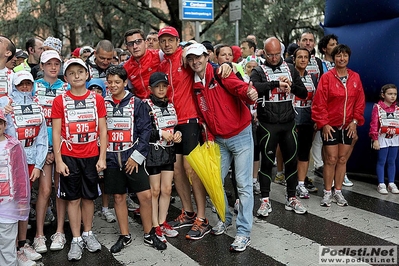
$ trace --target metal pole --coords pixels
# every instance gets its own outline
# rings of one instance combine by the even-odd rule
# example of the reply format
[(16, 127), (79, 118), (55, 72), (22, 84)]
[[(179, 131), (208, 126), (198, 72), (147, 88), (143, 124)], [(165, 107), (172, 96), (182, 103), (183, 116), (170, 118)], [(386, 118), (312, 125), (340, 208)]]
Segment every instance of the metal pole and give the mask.
[(236, 26), (235, 41), (235, 43), (238, 47), (239, 45), (239, 20), (236, 20), (235, 24)]
[(195, 21), (195, 40), (196, 42), (200, 42), (200, 37), (199, 33), (200, 29), (200, 23), (199, 21)]

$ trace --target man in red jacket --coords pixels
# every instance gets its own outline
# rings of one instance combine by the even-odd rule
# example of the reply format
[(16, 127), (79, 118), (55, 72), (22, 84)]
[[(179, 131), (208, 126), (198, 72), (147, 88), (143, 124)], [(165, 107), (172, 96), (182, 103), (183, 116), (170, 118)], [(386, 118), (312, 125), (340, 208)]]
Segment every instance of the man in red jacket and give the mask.
[[(209, 56), (205, 47), (201, 44), (193, 44), (188, 47), (186, 51), (186, 61), (194, 72), (194, 75), (190, 78), (195, 82), (193, 87), (197, 106), (200, 111), (200, 117), (204, 119), (209, 129), (210, 138), (215, 140), (220, 146), (221, 158), (221, 174), (223, 182), (232, 161), (234, 158), (237, 186), (240, 202), (236, 225), (237, 223), (237, 233), (234, 241), (230, 246), (230, 251), (244, 251), (250, 243), (250, 236), (253, 218), (252, 211), (254, 202), (253, 193), (252, 172), (254, 149), (252, 137), (251, 114), (245, 103), (252, 105), (258, 96), (257, 91), (252, 87), (252, 83), (248, 84), (238, 79), (236, 75), (232, 72), (227, 78), (221, 79), (214, 71), (212, 65), (208, 63)], [(221, 235), (231, 223), (232, 219), (232, 215), (229, 210), (226, 196), (225, 195), (226, 209), (226, 220), (224, 224), (221, 220), (212, 230), (212, 234)]]
[(146, 49), (146, 45), (145, 36), (144, 32), (140, 29), (132, 29), (125, 32), (124, 37), (126, 45), (128, 49), (132, 56), (130, 58), (124, 65), (125, 70), (128, 74), (128, 78), (132, 86), (132, 93), (139, 98), (144, 99), (149, 97), (150, 91), (148, 88), (149, 84), (149, 79), (152, 73), (156, 72), (158, 67), (160, 63), (163, 58), (162, 52), (159, 50)]
[[(198, 176), (186, 160), (186, 156), (199, 144), (200, 128), (198, 121), (199, 115), (194, 100), (193, 93), (189, 88), (193, 87), (192, 70), (183, 66), (183, 51), (179, 44), (180, 41), (178, 32), (175, 28), (168, 26), (161, 29), (158, 34), (159, 42), (165, 58), (161, 63), (158, 70), (167, 74), (170, 81), (170, 89), (168, 89), (168, 98), (173, 103), (177, 113), (178, 123), (174, 130), (182, 132), (182, 143), (175, 144), (176, 152), (176, 161), (174, 167), (174, 183), (177, 191), (182, 202), (182, 213), (173, 221), (168, 223), (175, 229), (189, 226), (193, 226), (186, 236), (187, 239), (200, 239), (205, 235), (210, 232), (211, 228), (208, 221), (205, 216), (206, 196), (206, 191)], [(192, 205), (190, 184), (188, 177), (191, 180), (193, 193), (197, 208), (197, 213), (195, 213)]]

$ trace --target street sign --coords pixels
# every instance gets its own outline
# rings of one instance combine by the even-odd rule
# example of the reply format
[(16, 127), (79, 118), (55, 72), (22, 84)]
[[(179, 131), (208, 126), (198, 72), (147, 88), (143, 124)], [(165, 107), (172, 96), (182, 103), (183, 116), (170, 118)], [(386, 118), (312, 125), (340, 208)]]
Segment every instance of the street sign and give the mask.
[(181, 6), (180, 11), (180, 16), (181, 20), (202, 21), (213, 21), (214, 19), (214, 5), (213, 0), (202, 0), (198, 1), (190, 0), (180, 0)]
[(237, 0), (229, 3), (229, 18), (230, 22), (232, 22), (236, 21), (241, 20), (241, 0)]

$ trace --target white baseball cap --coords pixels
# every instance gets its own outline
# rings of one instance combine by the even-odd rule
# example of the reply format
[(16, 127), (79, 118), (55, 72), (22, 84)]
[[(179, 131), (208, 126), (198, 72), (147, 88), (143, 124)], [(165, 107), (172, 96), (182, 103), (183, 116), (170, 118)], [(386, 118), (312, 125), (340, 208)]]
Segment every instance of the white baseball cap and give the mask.
[(67, 60), (64, 65), (63, 73), (65, 76), (65, 73), (68, 67), (73, 64), (78, 64), (83, 67), (88, 71), (88, 67), (87, 66), (83, 61), (82, 59), (78, 58), (74, 58)]
[(199, 43), (195, 43), (190, 45), (186, 48), (185, 56), (190, 55), (188, 54), (193, 54), (199, 56), (205, 53), (206, 54), (208, 54), (207, 50), (203, 44)]
[(33, 84), (34, 80), (32, 74), (30, 72), (23, 70), (21, 71), (19, 71), (14, 74), (14, 78), (13, 81), (14, 85), (18, 85), (24, 80), (30, 80)]
[(41, 63), (45, 63), (49, 61), (49, 60), (54, 58), (59, 60), (60, 62), (62, 61), (59, 54), (56, 50), (46, 50), (48, 51), (43, 51), (40, 58)]

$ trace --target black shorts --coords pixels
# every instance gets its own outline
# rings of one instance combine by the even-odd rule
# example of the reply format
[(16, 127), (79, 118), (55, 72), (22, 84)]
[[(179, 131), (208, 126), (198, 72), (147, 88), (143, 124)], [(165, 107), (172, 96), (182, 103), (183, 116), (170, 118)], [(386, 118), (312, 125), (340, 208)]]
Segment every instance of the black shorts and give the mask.
[(200, 126), (199, 125), (197, 121), (197, 119), (191, 119), (189, 123), (177, 125), (175, 128), (175, 132), (179, 130), (182, 134), (182, 139), (181, 143), (176, 143), (174, 144), (176, 153), (177, 154), (187, 155), (198, 145), (201, 132)]
[(314, 129), (313, 125), (297, 125), (296, 127), (298, 138), (297, 156), (299, 161), (309, 161), (311, 146), (312, 148), (313, 137), (314, 133)]
[(128, 174), (124, 169), (114, 168), (108, 168), (104, 170), (104, 194), (123, 194), (127, 192), (131, 193), (135, 192), (136, 193), (151, 189), (150, 188), (149, 177), (147, 171), (143, 165), (139, 165), (138, 172), (137, 174), (134, 170), (132, 174)]
[(159, 174), (163, 171), (174, 171), (174, 164), (164, 164), (166, 165), (156, 166), (147, 166), (146, 168), (148, 172), (149, 175), (155, 175)]
[(98, 160), (98, 156), (87, 158), (78, 158), (62, 155), (62, 159), (64, 163), (68, 166), (69, 170), (69, 175), (67, 176), (60, 175), (59, 196), (61, 199), (68, 200), (75, 200), (80, 198), (94, 200), (99, 196), (99, 192), (98, 181), (99, 179), (96, 167)]
[(342, 129), (338, 129), (338, 127), (334, 127), (332, 128), (336, 131), (334, 132), (332, 132), (332, 139), (328, 139), (326, 142), (323, 137), (322, 131), (321, 129), (321, 134), (323, 142), (323, 145), (335, 145), (342, 144), (351, 145), (353, 140), (353, 138), (350, 138), (346, 135), (348, 134), (348, 130)]

